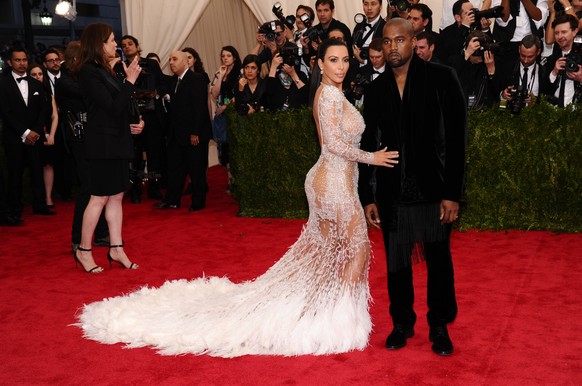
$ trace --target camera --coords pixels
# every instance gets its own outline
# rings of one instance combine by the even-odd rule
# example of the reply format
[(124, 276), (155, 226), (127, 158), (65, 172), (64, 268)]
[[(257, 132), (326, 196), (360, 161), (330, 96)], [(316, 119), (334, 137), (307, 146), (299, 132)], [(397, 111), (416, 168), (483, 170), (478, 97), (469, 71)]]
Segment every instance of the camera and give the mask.
[(410, 4), (408, 0), (397, 0), (389, 2), (389, 7), (390, 5), (394, 6), (397, 10), (401, 11), (405, 11), (409, 9), (410, 8)]
[(501, 47), (499, 43), (492, 42), (491, 38), (487, 35), (480, 31), (476, 30), (469, 34), (466, 39), (465, 48), (470, 42), (473, 38), (477, 37), (481, 48), (475, 51), (472, 56), (484, 57), (484, 51), (489, 51), (495, 54), (499, 52)]
[(296, 20), (295, 16), (292, 15), (284, 16), (281, 5), (278, 1), (273, 5), (272, 10), (273, 14), (286, 26), (291, 30), (295, 29), (294, 28), (294, 24)]
[(303, 23), (307, 29), (305, 31), (302, 35), (311, 41), (318, 42), (323, 38), (323, 32), (318, 29), (313, 28), (312, 23), (307, 13), (305, 13), (300, 16), (300, 19)]
[(299, 66), (301, 63), (301, 59), (299, 53), (299, 48), (296, 46), (285, 46), (279, 49), (279, 53), (283, 60), (283, 63), (292, 66)]
[[(363, 47), (364, 42), (364, 38), (363, 34), (364, 32), (364, 28), (360, 28), (353, 36), (353, 40), (355, 44), (360, 50), (360, 58), (366, 61), (369, 57), (368, 53), (369, 51), (369, 47)], [(366, 22), (366, 16), (361, 13), (357, 13), (354, 17), (354, 22), (357, 24), (362, 24)]]
[(576, 35), (573, 42), (571, 52), (566, 56), (565, 71), (568, 72), (578, 72), (578, 65), (582, 65), (582, 35)]
[(353, 83), (351, 87), (347, 90), (346, 94), (346, 98), (350, 100), (357, 100), (361, 99), (367, 85), (370, 84), (370, 80), (365, 77), (365, 76), (361, 74), (357, 74), (354, 79), (352, 83)]
[(510, 98), (511, 98), (508, 102), (509, 111), (514, 115), (519, 115), (524, 107), (526, 106), (526, 100), (529, 96), (527, 88), (523, 88), (521, 85), (516, 88), (511, 89), (510, 94)]
[(276, 29), (276, 25), (274, 21), (270, 21), (272, 22), (267, 22), (258, 27), (258, 31), (259, 33), (264, 35), (267, 40), (271, 41), (275, 41), (276, 39), (280, 34), (280, 33), (275, 31)]
[(481, 18), (491, 19), (492, 18), (498, 18), (502, 16), (503, 10), (503, 6), (497, 6), (486, 10), (479, 10), (478, 8), (474, 8), (469, 12), (473, 12), (475, 18), (474, 22), (470, 29), (480, 29), (480, 22)]

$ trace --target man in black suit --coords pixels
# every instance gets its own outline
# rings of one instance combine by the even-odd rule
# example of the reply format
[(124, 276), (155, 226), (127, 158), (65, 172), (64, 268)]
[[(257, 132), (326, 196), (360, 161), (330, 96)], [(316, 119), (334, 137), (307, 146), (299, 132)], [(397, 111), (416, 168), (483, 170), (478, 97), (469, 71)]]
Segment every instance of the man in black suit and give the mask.
[(208, 106), (207, 82), (203, 75), (190, 71), (188, 67), (186, 53), (179, 51), (175, 51), (170, 54), (170, 67), (174, 75), (172, 88), (173, 92), (170, 98), (170, 124), (167, 147), (168, 159), (168, 188), (164, 201), (153, 206), (160, 209), (179, 208), (186, 175), (190, 176), (192, 188), (190, 212), (203, 209), (205, 205), (207, 187), (206, 178), (208, 163), (208, 144), (212, 134)]
[(401, 17), (388, 21), (383, 32), (383, 51), (389, 68), (366, 89), (363, 115), (366, 125), (360, 147), (367, 152), (385, 148), (399, 151), (399, 164), (392, 168), (377, 168), (376, 173), (376, 194), (374, 195), (370, 182), (374, 168), (360, 164), (359, 192), (369, 226), (380, 230), (380, 220), (387, 253), (390, 312), (394, 327), (386, 342), (387, 349), (397, 349), (406, 346), (406, 340), (414, 335), (415, 313), (413, 309), (414, 295), (411, 264), (425, 258), (428, 272), (427, 291), (429, 338), (433, 343), (432, 350), (439, 355), (449, 355), (454, 351), (446, 326), (454, 320), (457, 312), (450, 242), (451, 223), (458, 217), (464, 174), (467, 112), (462, 90), (454, 70), (448, 67), (423, 61), (414, 54), (415, 37), (411, 23)]
[(328, 36), (328, 32), (334, 29), (338, 29), (342, 31), (346, 43), (350, 48), (352, 44), (352, 37), (349, 28), (343, 23), (333, 18), (334, 14), (335, 5), (333, 0), (317, 0), (315, 4), (316, 12), (319, 22), (314, 28), (319, 30), (324, 41)]
[(22, 178), (25, 165), (28, 165), (31, 179), (31, 185), (33, 193), (33, 214), (51, 215), (56, 213), (46, 207), (40, 150), (44, 136), (43, 129), (47, 112), (46, 94), (43, 85), (36, 80), (25, 76), (28, 64), (27, 54), (23, 49), (13, 48), (8, 54), (8, 63), (13, 70), (0, 80), (0, 110), (3, 123), (2, 138), (7, 161), (8, 177), (6, 198), (9, 215), (12, 219), (18, 222), (21, 217), (22, 209)]
[(455, 22), (444, 29), (441, 33), (441, 44), (439, 56), (444, 64), (453, 65), (462, 58), (467, 38), (471, 30), (471, 26), (475, 21), (475, 17), (472, 3), (468, 0), (458, 0), (453, 5), (452, 11), (454, 16)]
[[(501, 95), (501, 101), (507, 100), (510, 105), (514, 96), (519, 94), (523, 96), (528, 95), (524, 98), (525, 106), (539, 101), (538, 97), (540, 94), (540, 85), (542, 85), (545, 74), (544, 67), (539, 64), (539, 60), (542, 49), (542, 43), (540, 38), (534, 35), (528, 35), (522, 39), (518, 49), (519, 53), (519, 60), (508, 69), (502, 72), (504, 77), (501, 81), (502, 90)], [(500, 106), (506, 105), (501, 102)]]
[(568, 66), (568, 56), (572, 54), (574, 43), (574, 39), (578, 32), (578, 21), (573, 15), (567, 14), (558, 17), (553, 21), (552, 26), (554, 30), (557, 44), (559, 48), (549, 57), (546, 63), (546, 75), (544, 79), (543, 92), (547, 95), (549, 100), (560, 107), (565, 107), (572, 103), (578, 103), (582, 101), (582, 66), (578, 63), (571, 63)]
[[(361, 23), (356, 24), (352, 34), (354, 42), (353, 52), (355, 57), (361, 65), (365, 65), (367, 62), (367, 56), (366, 54), (372, 40), (373, 39), (382, 37), (382, 32), (385, 21), (380, 14), (382, 7), (382, 0), (363, 0), (363, 9), (366, 19)], [(365, 54), (361, 54), (362, 50)]]

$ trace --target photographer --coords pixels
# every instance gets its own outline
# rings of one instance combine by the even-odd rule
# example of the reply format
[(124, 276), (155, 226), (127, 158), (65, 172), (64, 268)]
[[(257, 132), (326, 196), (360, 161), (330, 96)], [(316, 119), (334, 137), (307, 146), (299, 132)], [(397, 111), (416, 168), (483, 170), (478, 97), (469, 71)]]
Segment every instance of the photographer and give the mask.
[(436, 41), (436, 36), (438, 36), (435, 32), (431, 31), (422, 32), (416, 36), (417, 40), (415, 52), (417, 56), (425, 61), (430, 62), (437, 63), (441, 63), (434, 53), (435, 49)]
[(557, 43), (560, 49), (549, 57), (546, 66), (548, 74), (545, 78), (543, 88), (544, 94), (548, 95), (548, 100), (560, 107), (565, 107), (572, 103), (577, 103), (581, 101), (582, 61), (582, 43), (573, 43), (578, 31), (578, 20), (573, 16), (569, 14), (564, 14), (556, 19), (552, 24)]
[(462, 62), (454, 63), (454, 67), (459, 77), (467, 103), (467, 106), (471, 109), (477, 109), (486, 108), (498, 102), (498, 97), (500, 90), (498, 77), (496, 73), (496, 65), (493, 51), (498, 47), (494, 44), (489, 36), (481, 31), (474, 31), (469, 34), (464, 52)]
[(380, 15), (382, 7), (382, 0), (362, 0), (363, 10), (366, 19), (364, 21), (355, 25), (352, 36), (354, 40), (353, 51), (354, 56), (362, 66), (367, 63), (368, 55), (368, 48), (373, 38), (381, 38), (383, 29), (386, 22)]
[(575, 16), (579, 21), (578, 28), (581, 29), (582, 27), (582, 0), (572, 0), (571, 2), (568, 0), (549, 0), (549, 17), (545, 29), (545, 42), (547, 45), (551, 45), (555, 43), (555, 39), (554, 32), (552, 25), (553, 21), (559, 16), (566, 13)]
[(264, 105), (264, 96), (266, 88), (266, 84), (264, 80), (260, 78), (259, 73), (260, 69), (258, 56), (251, 54), (245, 57), (242, 64), (243, 72), (243, 76), (239, 79), (237, 91), (235, 93), (235, 106), (239, 115), (246, 115), (254, 113), (261, 110)]
[[(251, 52), (251, 54), (257, 55), (261, 66), (264, 63), (269, 63), (273, 58), (275, 53), (286, 47), (290, 49), (297, 49), (296, 45), (287, 39), (285, 32), (287, 27), (279, 20), (275, 20), (262, 24), (259, 28), (256, 35), (257, 43)], [(297, 69), (299, 72), (299, 64)]]
[(441, 58), (445, 64), (452, 65), (453, 62), (460, 61), (467, 37), (471, 30), (471, 25), (473, 25), (475, 21), (475, 17), (472, 3), (467, 0), (458, 0), (453, 4), (452, 11), (454, 16), (455, 22), (444, 29), (441, 34), (442, 45)]
[(432, 17), (433, 11), (425, 4), (412, 4), (409, 9), (409, 13), (407, 18), (413, 26), (414, 31), (415, 35), (425, 31), (432, 31)]
[(501, 6), (503, 7), (501, 16), (496, 18), (493, 30), (493, 36), (496, 42), (501, 43), (501, 50), (498, 56), (499, 65), (506, 68), (515, 62), (518, 58), (518, 48), (521, 41), (525, 36), (532, 34), (541, 38), (543, 37), (543, 28), (549, 13), (548, 4), (548, 0), (492, 0), (492, 7)]
[(365, 93), (366, 87), (385, 71), (386, 67), (386, 61), (383, 52), (383, 46), (382, 37), (372, 39), (369, 46), (369, 59), (367, 64), (358, 68), (354, 80), (350, 82), (350, 88), (347, 89), (345, 93), (347, 99), (358, 107), (364, 104), (364, 99), (363, 94)]
[(300, 71), (304, 73), (309, 79), (310, 75), (310, 57), (315, 56), (316, 52), (311, 46), (309, 36), (315, 36), (312, 31), (314, 31), (312, 26), (315, 16), (314, 11), (311, 7), (303, 5), (299, 5), (296, 10), (296, 22), (295, 22), (297, 29), (294, 33), (293, 37), (293, 41), (301, 50), (300, 54), (301, 58)]
[[(320, 34), (324, 40), (329, 37), (328, 34), (332, 29), (340, 29), (344, 36), (345, 42), (346, 42), (351, 56), (352, 38), (349, 28), (343, 23), (334, 18), (335, 5), (333, 0), (317, 0), (315, 4), (316, 11), (319, 22), (314, 28), (320, 31)], [(313, 47), (317, 50), (318, 47)]]
[(538, 62), (542, 49), (542, 42), (537, 36), (529, 35), (523, 38), (519, 46), (519, 59), (501, 82), (503, 89), (501, 93), (500, 108), (506, 108), (515, 114), (519, 113), (524, 106), (539, 102), (540, 80), (544, 78), (545, 74), (542, 67)]
[(301, 71), (297, 71), (294, 65), (289, 63), (284, 63), (284, 59), (279, 53), (275, 53), (271, 63), (268, 77), (266, 80), (265, 107), (272, 111), (284, 111), (291, 109), (298, 108), (307, 104), (309, 89), (306, 85), (307, 79)]
[[(161, 175), (162, 167), (162, 158), (164, 142), (164, 133), (161, 119), (156, 110), (155, 100), (157, 95), (164, 95), (168, 93), (167, 81), (158, 64), (154, 59), (141, 58), (141, 48), (137, 39), (130, 35), (126, 35), (121, 38), (121, 48), (125, 58), (126, 66), (137, 57), (142, 71), (136, 83), (136, 90), (134, 97), (139, 107), (140, 113), (145, 123), (144, 129), (140, 135), (134, 135), (134, 152), (135, 158), (132, 162), (132, 185), (130, 189), (131, 203), (141, 203), (141, 183), (145, 167), (142, 154), (145, 149), (147, 157), (147, 172), (152, 177), (148, 179), (148, 197), (154, 199), (162, 199), (158, 179)], [(119, 73), (119, 64), (115, 71)]]
[[(453, 5), (457, 0), (443, 0), (442, 4), (443, 4), (442, 8), (440, 24), (439, 29), (441, 33), (446, 27), (456, 22), (455, 21), (454, 16), (452, 12)], [(489, 9), (491, 6), (491, 0), (469, 0), (472, 4), (474, 9), (478, 9), (482, 11)]]

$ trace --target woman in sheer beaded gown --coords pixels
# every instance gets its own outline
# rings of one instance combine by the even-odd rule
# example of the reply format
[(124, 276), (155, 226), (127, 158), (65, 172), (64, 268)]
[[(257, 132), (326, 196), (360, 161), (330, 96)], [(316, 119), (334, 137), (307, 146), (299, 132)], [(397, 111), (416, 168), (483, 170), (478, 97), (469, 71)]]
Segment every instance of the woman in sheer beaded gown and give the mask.
[(369, 313), (368, 267), (370, 256), (370, 247), (364, 215), (357, 193), (358, 162), (390, 167), (396, 162), (397, 152), (389, 152), (384, 149), (371, 153), (359, 150), (359, 141), (364, 128), (363, 118), (343, 96), (341, 85), (349, 65), (348, 52), (344, 42), (329, 38), (320, 48), (318, 64), (322, 71), (322, 83), (317, 92), (313, 109), (321, 146), (321, 157), (307, 174), (305, 186), (310, 212), (309, 219), (297, 241), (267, 272), (253, 280), (235, 284), (226, 278), (204, 277), (188, 281), (184, 279), (166, 282), (159, 288), (145, 287), (128, 295), (110, 298), (84, 306), (77, 323), (83, 330), (86, 338), (109, 344), (123, 342), (129, 347), (153, 346), (162, 354), (171, 355), (190, 353), (226, 357), (246, 355), (292, 355), (340, 353), (363, 348), (367, 345), (372, 326)]

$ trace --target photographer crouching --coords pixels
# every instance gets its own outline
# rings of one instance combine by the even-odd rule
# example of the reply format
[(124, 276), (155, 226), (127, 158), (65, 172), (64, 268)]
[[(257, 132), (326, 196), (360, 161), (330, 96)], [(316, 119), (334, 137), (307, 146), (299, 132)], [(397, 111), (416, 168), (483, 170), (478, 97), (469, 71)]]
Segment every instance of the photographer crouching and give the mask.
[(508, 75), (501, 82), (503, 89), (500, 96), (500, 102), (499, 106), (501, 110), (508, 110), (513, 114), (519, 114), (524, 107), (539, 102), (540, 87), (541, 81), (545, 76), (545, 68), (539, 64), (539, 60), (542, 49), (542, 43), (540, 38), (534, 35), (528, 35), (521, 40), (518, 50), (519, 52), (519, 58), (513, 65), (509, 71), (503, 73)]

